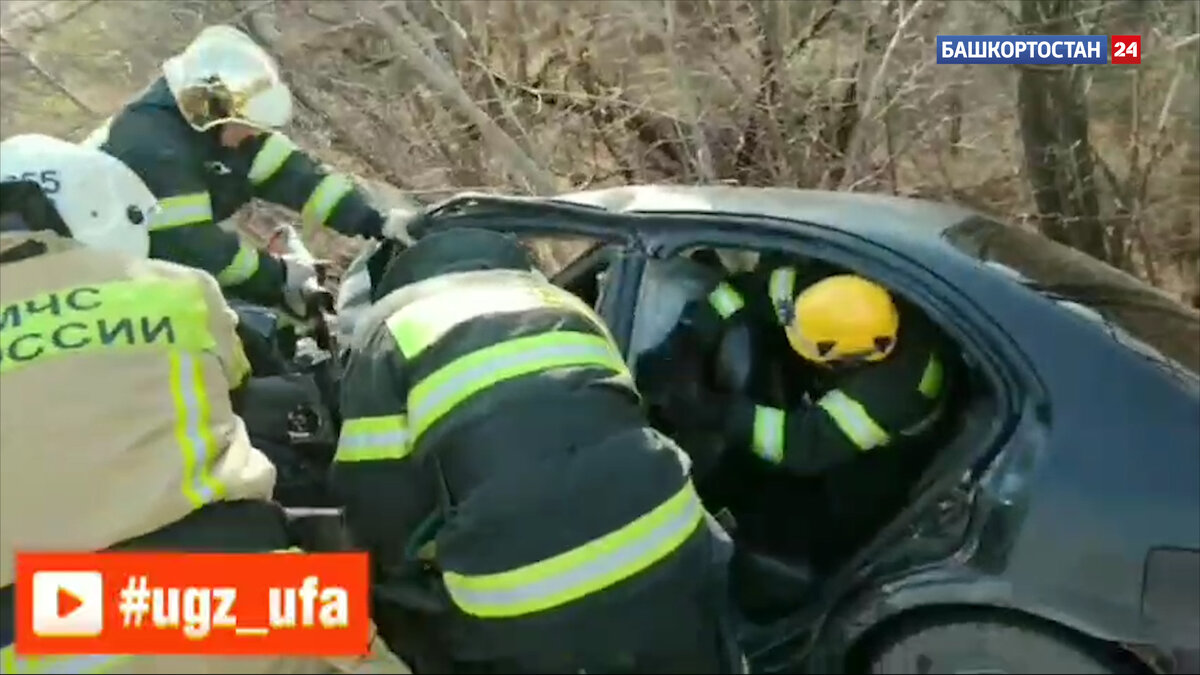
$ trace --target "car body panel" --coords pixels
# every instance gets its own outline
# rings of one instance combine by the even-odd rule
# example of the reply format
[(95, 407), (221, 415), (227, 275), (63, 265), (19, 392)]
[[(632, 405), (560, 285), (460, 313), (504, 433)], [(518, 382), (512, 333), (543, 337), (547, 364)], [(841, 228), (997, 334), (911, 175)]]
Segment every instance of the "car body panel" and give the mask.
[[(641, 186), (560, 195), (553, 200), (635, 215), (627, 219), (595, 217), (586, 227), (568, 225), (570, 214), (529, 225), (528, 230), (588, 229), (637, 243), (649, 253), (694, 239), (752, 246), (794, 238), (800, 248), (858, 249), (859, 261), (877, 261), (882, 283), (891, 275), (941, 309), (941, 319), (954, 323), (958, 314), (973, 315), (960, 329), (972, 331), (999, 359), (1013, 416), (1006, 442), (979, 471), (963, 537), (942, 558), (856, 580), (841, 594), (823, 594), (831, 614), (822, 629), (830, 644), (848, 646), (871, 625), (894, 613), (928, 604), (989, 604), (1015, 608), (1053, 620), (1095, 637), (1121, 643), (1159, 645), (1163, 650), (1200, 648), (1148, 618), (1143, 610), (1144, 573), (1151, 551), (1164, 548), (1200, 551), (1200, 388), (1194, 375), (1171, 372), (1112, 336), (1103, 323), (1038, 292), (951, 244), (943, 235), (947, 228), (979, 214), (961, 207), (889, 196), (766, 188)], [(506, 228), (484, 208), (481, 216), (448, 218), (447, 224)], [(623, 303), (635, 303), (643, 285), (640, 276), (622, 278)], [(891, 556), (913, 542), (899, 539), (878, 555)]]

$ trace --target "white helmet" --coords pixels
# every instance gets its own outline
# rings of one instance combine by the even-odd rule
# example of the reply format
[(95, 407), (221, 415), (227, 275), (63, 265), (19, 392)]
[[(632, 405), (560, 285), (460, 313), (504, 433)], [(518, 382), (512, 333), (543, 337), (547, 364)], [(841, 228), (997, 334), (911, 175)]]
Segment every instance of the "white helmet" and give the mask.
[[(101, 151), (40, 134), (21, 134), (0, 141), (0, 175), (5, 184), (23, 182), (40, 187), (41, 192), (52, 202), (58, 215), (74, 239), (87, 246), (145, 258), (149, 256), (149, 222), (158, 208), (156, 198), (135, 172), (118, 159)], [(49, 227), (46, 223), (26, 223), (39, 229)]]
[(183, 52), (165, 61), (162, 69), (169, 87), (184, 118), (196, 131), (205, 131), (225, 122), (237, 122), (267, 131), (284, 126), (291, 118), (293, 106), (291, 92), (283, 81), (273, 58), (247, 35), (230, 26), (218, 25), (205, 28)]

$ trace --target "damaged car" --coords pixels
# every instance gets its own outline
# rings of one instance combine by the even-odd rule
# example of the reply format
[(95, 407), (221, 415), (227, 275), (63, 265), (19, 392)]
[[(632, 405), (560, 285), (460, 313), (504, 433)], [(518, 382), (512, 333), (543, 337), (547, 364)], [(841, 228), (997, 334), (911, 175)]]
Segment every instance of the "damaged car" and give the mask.
[[(752, 266), (764, 255), (824, 265), (867, 277), (924, 313), (956, 348), (947, 372), (951, 398), (947, 415), (919, 442), (864, 455), (815, 479), (787, 477), (744, 466), (697, 479), (710, 511), (721, 516), (738, 545), (731, 572), (744, 645), (754, 672), (1164, 672), (1197, 672), (1200, 660), (1200, 314), (1133, 277), (1032, 232), (964, 207), (890, 196), (774, 188), (640, 186), (535, 198), (464, 194), (428, 208), (412, 230), (419, 235), (444, 227), (495, 229), (575, 254), (552, 273), (551, 280), (589, 302), (605, 320), (633, 369), (666, 339), (686, 303), (701, 298), (722, 275)], [(705, 383), (737, 391), (761, 357), (730, 335)], [(855, 490), (853, 475), (867, 469), (893, 477), (886, 484)], [(355, 264), (360, 275), (387, 256), (387, 247)]]

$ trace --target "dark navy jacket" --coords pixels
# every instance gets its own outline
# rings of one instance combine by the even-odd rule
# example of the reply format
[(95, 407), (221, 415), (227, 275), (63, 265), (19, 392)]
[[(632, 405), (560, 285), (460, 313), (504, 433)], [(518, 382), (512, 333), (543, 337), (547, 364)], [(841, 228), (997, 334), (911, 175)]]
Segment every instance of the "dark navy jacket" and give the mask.
[(349, 236), (380, 237), (384, 218), (344, 174), (327, 173), (280, 132), (261, 135), (235, 148), (225, 148), (217, 140), (217, 131), (197, 132), (187, 124), (177, 107), (164, 79), (160, 78), (110, 120), (107, 139), (100, 148), (122, 160), (136, 172), (160, 200), (161, 212), (151, 225), (151, 256), (199, 268), (214, 275), (229, 295), (262, 304), (279, 305), (286, 270), (277, 258), (240, 242), (238, 235), (217, 225), (233, 215), (251, 199), (260, 198), (298, 211), (306, 225), (323, 225)]

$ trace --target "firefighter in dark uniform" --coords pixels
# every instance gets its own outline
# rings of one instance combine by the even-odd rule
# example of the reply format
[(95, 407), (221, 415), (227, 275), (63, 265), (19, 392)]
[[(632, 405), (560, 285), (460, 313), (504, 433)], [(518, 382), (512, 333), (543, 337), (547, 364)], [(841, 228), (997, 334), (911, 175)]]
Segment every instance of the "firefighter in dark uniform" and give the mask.
[(229, 26), (207, 27), (182, 53), (164, 62), (163, 75), (85, 141), (121, 159), (137, 173), (160, 200), (160, 212), (151, 226), (151, 256), (206, 270), (216, 278), (227, 295), (258, 304), (286, 309), (301, 317), (307, 312), (301, 290), (315, 273), (310, 263), (288, 256), (276, 256), (242, 242), (226, 222), (251, 199), (259, 198), (295, 209), (307, 226), (327, 226), (345, 235), (380, 239), (401, 224), (402, 214), (376, 211), (346, 175), (327, 173), (277, 130), (291, 120), (292, 98), (271, 57), (243, 33)]
[[(640, 381), (668, 428), (684, 431), (676, 436), (701, 467), (726, 467), (728, 457), (703, 456), (707, 453), (750, 452), (756, 465), (816, 482), (823, 494), (817, 507), (804, 510), (819, 522), (818, 509), (834, 522), (804, 524), (805, 537), (837, 548), (860, 522), (864, 528), (879, 514), (865, 500), (879, 502), (900, 483), (904, 454), (880, 451), (887, 445), (912, 445), (942, 417), (946, 401), (946, 346), (941, 334), (920, 310), (895, 300), (886, 289), (864, 278), (816, 263), (806, 266), (772, 266), (718, 283), (703, 301), (690, 303), (674, 333), (649, 356)], [(760, 370), (782, 373), (799, 387), (766, 400), (755, 390), (730, 392), (711, 386), (677, 387), (683, 369), (703, 368), (725, 331), (738, 324), (751, 326), (764, 336), (753, 344), (773, 350), (771, 338), (783, 338), (784, 346), (758, 361)], [(781, 483), (780, 490), (758, 489), (746, 496), (762, 511), (781, 509), (780, 501), (797, 505), (796, 483)], [(720, 439), (715, 445), (689, 441), (706, 435)], [(769, 536), (738, 528), (748, 541)], [(778, 516), (765, 516), (777, 531)], [(801, 539), (792, 533), (783, 539)]]
[(739, 672), (743, 667), (725, 620), (726, 569), (732, 542), (703, 508), (690, 479), (687, 455), (647, 425), (639, 395), (618, 349), (601, 319), (581, 300), (545, 281), (520, 243), (499, 233), (459, 229), (430, 234), (393, 259), (374, 288), (375, 304), (357, 328), (342, 388), (344, 425), (331, 475), (357, 543), (372, 552), (377, 590), (384, 598), (417, 597), (431, 577), (441, 634), (459, 672)]

